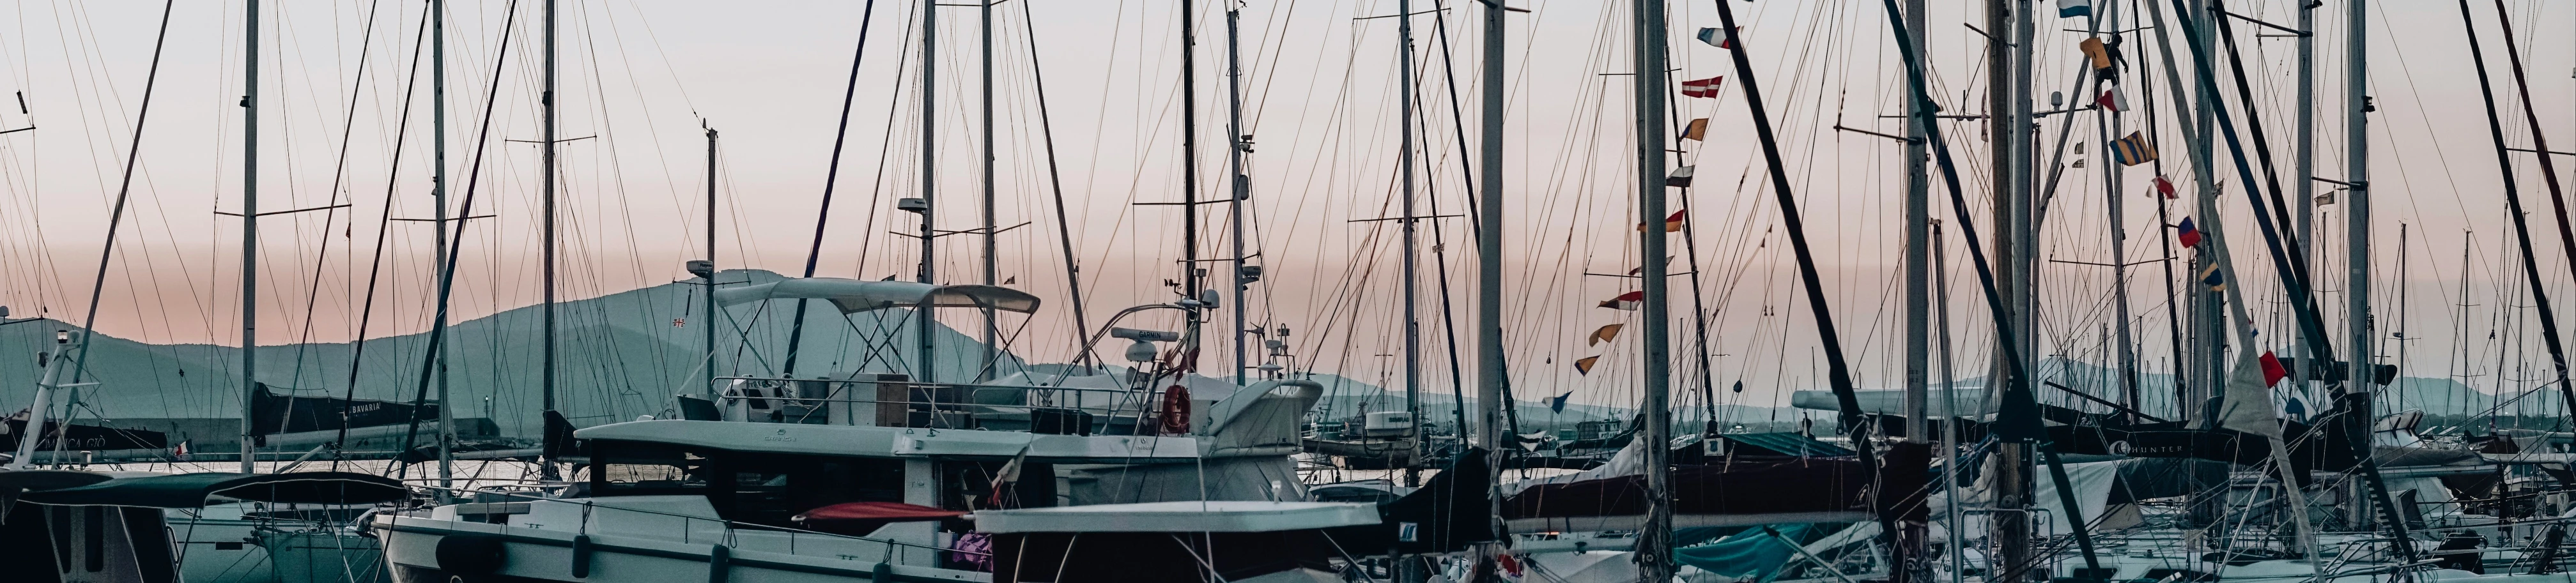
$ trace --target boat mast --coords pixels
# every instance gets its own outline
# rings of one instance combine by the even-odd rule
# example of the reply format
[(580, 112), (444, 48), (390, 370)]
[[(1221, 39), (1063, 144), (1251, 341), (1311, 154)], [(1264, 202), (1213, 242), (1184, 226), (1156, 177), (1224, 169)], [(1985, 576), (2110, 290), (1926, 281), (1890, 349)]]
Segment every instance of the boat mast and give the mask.
[[(447, 151), (444, 44), (445, 0), (431, 0), (433, 157), (433, 226), (435, 271), (438, 279), (442, 283), (432, 324), (433, 337), (443, 340), (448, 320), (447, 302), (451, 299), (447, 282), (452, 281), (452, 264), (449, 260), (447, 201)], [(446, 351), (433, 345), (433, 374), (437, 389), (439, 417), (438, 441), (439, 485), (443, 493), (452, 487), (453, 473), (452, 443), (455, 432), (454, 410), (449, 406), (450, 390)]]
[(1251, 281), (1247, 276), (1244, 205), (1249, 196), (1249, 184), (1244, 161), (1250, 144), (1242, 123), (1241, 73), (1239, 39), (1240, 2), (1227, 3), (1227, 84), (1229, 104), (1229, 164), (1230, 196), (1228, 200), (1231, 228), (1233, 277), (1231, 297), (1232, 329), (1229, 335), (1233, 340), (1234, 382), (1238, 385), (1248, 384), (1249, 356), (1247, 341), (1248, 320), (1245, 296)]
[[(1987, 1), (1988, 61), (1994, 64), (1989, 80), (1989, 133), (1996, 142), (1993, 169), (1997, 194), (1994, 198), (1996, 263), (2005, 313), (1997, 315), (2014, 330), (2028, 330), (2030, 277), (2026, 234), (2029, 227), (2028, 136), (2032, 128), (2027, 106), (2029, 43), (2027, 3), (2004, 0)], [(2020, 440), (1999, 441), (1995, 448), (1993, 534), (2007, 581), (2022, 574), (2034, 562), (2030, 518), (2022, 511), (2032, 506), (2032, 445)], [(2010, 344), (2010, 349), (1996, 352), (1997, 371), (2010, 375), (2024, 375), (2033, 370), (2033, 362), (2020, 359), (2031, 347), (2020, 338), (2006, 335), (1997, 339), (1999, 345)], [(2028, 384), (2033, 378), (2007, 379), (2007, 384)]]
[[(2310, 267), (2323, 256), (2315, 246), (2314, 223), (2317, 203), (2314, 190), (2315, 141), (2315, 9), (2320, 3), (2300, 2), (2297, 8), (2297, 28), (2306, 33), (2295, 35), (2296, 70), (2293, 125), (2293, 178), (2290, 185), (2295, 209), (2293, 229), (2297, 252), (2302, 255), (2302, 268), (2311, 270), (2298, 275), (2313, 282), (2315, 275)], [(2292, 351), (2300, 356), (2299, 366), (2291, 367), (2289, 380), (2293, 382), (2294, 394), (2304, 394), (2310, 387), (2308, 381), (2322, 380), (2316, 372), (2324, 369), (2314, 361), (2331, 359), (2315, 359), (2303, 335), (2292, 335)], [(2367, 349), (2365, 343), (2354, 348), (2365, 354)], [(2348, 382), (2359, 382), (2363, 377), (2348, 377)]]
[[(1670, 361), (1666, 234), (1657, 223), (1666, 216), (1667, 178), (1667, 35), (1666, 6), (1663, 2), (1633, 1), (1633, 37), (1634, 123), (1639, 214), (1641, 266), (1640, 271), (1643, 384), (1642, 421), (1637, 438), (1645, 454), (1647, 511), (1635, 553), (1642, 581), (1670, 581), (1675, 567), (1670, 558), (1672, 522), (1670, 455)], [(1501, 229), (1500, 224), (1487, 226), (1488, 232)]]
[[(1931, 351), (1931, 273), (1932, 229), (1929, 203), (1930, 187), (1928, 142), (1921, 124), (1923, 103), (1906, 98), (1903, 152), (1906, 168), (1903, 213), (1904, 292), (1903, 373), (1904, 439), (1921, 448), (1942, 442), (1931, 433), (1930, 379)], [(1896, 537), (1903, 556), (1919, 558), (1914, 563), (1923, 567), (1903, 566), (1891, 570), (1897, 581), (1911, 581), (1919, 574), (1927, 574), (1928, 527), (1923, 520), (1904, 520)], [(1904, 33), (1915, 47), (1925, 46), (1926, 4), (1924, 0), (1906, 0)], [(1712, 426), (1715, 410), (1713, 393), (1709, 398)], [(1703, 356), (1709, 351), (1704, 338), (1700, 351)], [(1946, 419), (1952, 412), (1946, 405), (1942, 410)], [(1944, 398), (1951, 394), (1945, 386)]]
[[(983, 284), (988, 286), (999, 285), (997, 256), (998, 250), (995, 201), (995, 164), (993, 58), (993, 1), (980, 2), (981, 103), (982, 159), (981, 169), (982, 211), (982, 252)], [(974, 377), (978, 382), (989, 379), (997, 364), (997, 311), (989, 305), (981, 308), (984, 326), (981, 333), (982, 359)]]
[(702, 296), (703, 312), (706, 321), (702, 327), (705, 357), (702, 367), (703, 390), (711, 398), (717, 394), (715, 387), (717, 355), (717, 333), (720, 317), (718, 304), (713, 294), (717, 288), (719, 269), (717, 263), (717, 149), (718, 131), (705, 126), (706, 147), (705, 237), (706, 249), (705, 292)]
[[(240, 286), (242, 329), (242, 370), (239, 449), (239, 471), (246, 474), (254, 472), (255, 448), (253, 414), (259, 389), (255, 379), (257, 304), (256, 300), (257, 234), (257, 176), (259, 57), (259, 0), (250, 0), (245, 3), (245, 94), (240, 103), (244, 111), (244, 184), (243, 207), (240, 212), (243, 228)], [(41, 429), (32, 424), (22, 440), (32, 439)], [(38, 415), (31, 415), (31, 424), (37, 422)]]
[[(1183, 273), (1181, 295), (1189, 299), (1199, 299), (1202, 286), (1198, 261), (1198, 173), (1195, 36), (1195, 0), (1180, 0), (1181, 88), (1183, 123), (1183, 196), (1180, 206), (1183, 211), (1183, 256), (1180, 262)], [(1191, 345), (1183, 350), (1195, 350), (1204, 344), (1199, 334), (1203, 317), (1201, 309), (1185, 310), (1185, 337)], [(1176, 383), (1185, 381), (1188, 370), (1177, 371)]]
[[(2369, 292), (2371, 259), (2369, 240), (2371, 229), (2369, 150), (2367, 46), (2367, 14), (2365, 0), (2345, 1), (2348, 32), (2343, 106), (2345, 110), (2347, 170), (2345, 181), (2347, 264), (2347, 308), (2349, 360), (2348, 386), (2357, 395), (2369, 396), (2368, 383), (2372, 381), (2374, 334)], [(2408, 235), (2405, 225), (2400, 223), (2399, 292), (2403, 298), (2405, 241)], [(2403, 366), (2404, 332), (2403, 301), (2399, 302), (2401, 314), (2397, 321), (2399, 364)]]
[(544, 61), (544, 85), (541, 105), (543, 122), (542, 151), (543, 244), (543, 313), (541, 382), (543, 411), (557, 411), (558, 350), (557, 331), (559, 243), (557, 186), (558, 176), (556, 141), (558, 121), (555, 101), (558, 77), (557, 4), (555, 0), (545, 0)]
[[(1499, 473), (1506, 445), (1513, 437), (1506, 435), (1501, 412), (1513, 406), (1504, 390), (1508, 383), (1502, 324), (1504, 202), (1502, 194), (1502, 168), (1505, 103), (1506, 15), (1509, 9), (1499, 0), (1485, 3), (1484, 14), (1481, 108), (1478, 215), (1478, 294), (1476, 310), (1478, 437), (1486, 449), (1486, 467)], [(1488, 517), (1498, 539), (1506, 532), (1502, 524), (1500, 479), (1490, 483)]]
[[(935, 233), (933, 224), (937, 166), (935, 145), (936, 127), (935, 107), (936, 103), (935, 73), (936, 67), (937, 0), (922, 0), (920, 119), (919, 137), (921, 164), (919, 241), (920, 247), (917, 282), (935, 286), (934, 241)], [(935, 330), (937, 324), (933, 307), (926, 302), (914, 308), (919, 382), (934, 382)]]
[(1418, 233), (1415, 207), (1414, 112), (1413, 90), (1415, 81), (1410, 0), (1398, 0), (1399, 57), (1400, 145), (1399, 163), (1400, 175), (1402, 254), (1401, 271), (1404, 380), (1408, 418), (1415, 422), (1405, 474), (1405, 486), (1418, 488), (1420, 479), (1419, 464), (1424, 457), (1426, 436), (1420, 427), (1420, 388), (1418, 298)]

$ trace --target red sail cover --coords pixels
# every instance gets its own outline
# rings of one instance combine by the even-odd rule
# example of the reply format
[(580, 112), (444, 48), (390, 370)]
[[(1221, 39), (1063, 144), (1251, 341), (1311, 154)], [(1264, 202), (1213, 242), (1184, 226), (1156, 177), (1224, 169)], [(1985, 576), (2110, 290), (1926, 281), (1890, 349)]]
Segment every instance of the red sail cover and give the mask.
[(830, 505), (795, 515), (792, 519), (800, 522), (821, 521), (856, 520), (898, 522), (933, 520), (964, 516), (965, 512), (894, 502), (853, 502)]

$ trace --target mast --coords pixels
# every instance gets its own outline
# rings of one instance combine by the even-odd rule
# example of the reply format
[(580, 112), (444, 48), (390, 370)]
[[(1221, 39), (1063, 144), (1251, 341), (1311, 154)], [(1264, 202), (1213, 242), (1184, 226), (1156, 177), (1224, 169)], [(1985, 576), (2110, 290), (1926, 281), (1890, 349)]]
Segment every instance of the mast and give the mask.
[[(451, 300), (448, 282), (452, 281), (452, 263), (449, 259), (447, 203), (448, 179), (445, 87), (446, 83), (444, 48), (445, 0), (431, 0), (433, 159), (433, 215), (434, 259), (437, 279), (442, 282), (432, 326), (433, 336), (443, 340), (448, 320), (447, 302)], [(450, 392), (447, 351), (433, 345), (433, 374), (438, 398), (439, 422), (437, 449), (439, 460), (439, 485), (443, 492), (452, 487), (453, 473), (452, 447), (455, 433), (455, 414), (449, 403)]]
[[(1195, 41), (1195, 0), (1180, 0), (1181, 64), (1183, 131), (1183, 200), (1180, 206), (1183, 211), (1183, 257), (1180, 263), (1183, 273), (1181, 294), (1186, 298), (1198, 299), (1201, 288), (1198, 246), (1199, 232), (1197, 198), (1199, 185)], [(1185, 337), (1193, 350), (1204, 343), (1199, 335), (1203, 319), (1202, 310), (1185, 310)], [(1188, 371), (1178, 371), (1185, 378)]]
[[(982, 252), (983, 284), (990, 286), (999, 284), (997, 256), (998, 246), (996, 226), (995, 189), (994, 89), (993, 78), (993, 1), (979, 2), (981, 52), (981, 120), (982, 142), (981, 169), (982, 193)], [(980, 309), (984, 324), (981, 337), (983, 357), (974, 378), (979, 382), (990, 378), (998, 358), (997, 346), (998, 328), (996, 320), (997, 311), (988, 305)]]
[[(1634, 554), (1644, 581), (1669, 581), (1675, 567), (1670, 558), (1672, 521), (1670, 459), (1670, 351), (1666, 235), (1657, 223), (1666, 216), (1667, 136), (1666, 102), (1667, 36), (1666, 6), (1661, 2), (1641, 1), (1632, 3), (1634, 15), (1634, 109), (1637, 156), (1636, 173), (1640, 222), (1641, 264), (1640, 270), (1643, 378), (1642, 426), (1636, 439), (1645, 446), (1647, 513)], [(1502, 229), (1499, 224), (1487, 226), (1488, 232)], [(1738, 51), (1737, 62), (1744, 60)]]
[(1245, 155), (1250, 144), (1242, 123), (1241, 73), (1239, 39), (1239, 22), (1242, 3), (1227, 3), (1227, 85), (1229, 105), (1229, 178), (1231, 186), (1228, 205), (1231, 227), (1233, 280), (1231, 296), (1232, 328), (1229, 335), (1233, 342), (1234, 382), (1238, 385), (1248, 384), (1249, 356), (1246, 333), (1248, 326), (1245, 294), (1252, 281), (1247, 277), (1244, 205), (1249, 196), (1249, 185), (1245, 165)]
[[(933, 224), (937, 165), (935, 145), (936, 129), (936, 97), (935, 76), (936, 64), (937, 0), (922, 0), (922, 15), (920, 115), (920, 143), (921, 171), (920, 195), (923, 204), (919, 214), (919, 237), (920, 248), (916, 282), (935, 285), (935, 228)], [(913, 307), (917, 346), (917, 374), (919, 382), (934, 382), (936, 311), (926, 303)]]
[[(2214, 140), (2202, 138), (2214, 132), (2214, 116), (2209, 106), (2216, 98), (2215, 89), (2195, 83), (2191, 86), (2193, 121), (2187, 125), (2197, 189), (2193, 213), (2205, 225), (2216, 220), (2220, 181), (2216, 174)], [(2226, 325), (2222, 316), (2224, 297), (2195, 284), (2192, 288), (2194, 313), (2193, 332), (2200, 377), (2195, 385), (2204, 388), (2203, 399), (2224, 394), (2225, 339)], [(2193, 18), (2189, 13), (2176, 14), (2175, 20), (2184, 27), (2189, 50), (2201, 51), (2214, 50), (2205, 20)], [(2198, 253), (2191, 274), (2199, 274), (2215, 261), (2205, 253)], [(2197, 10), (2206, 10), (2206, 0), (2193, 0), (2189, 3)], [(2217, 507), (2201, 507), (2213, 519), (2216, 515)], [(2169, 51), (2165, 58), (2171, 76), (2173, 57)], [(2214, 416), (2217, 411), (2201, 411), (2204, 417)], [(2144, 0), (2152, 7), (2157, 0)], [(2157, 30), (2161, 36), (2164, 30), (2161, 26)], [(2184, 93), (2176, 91), (2177, 100)]]
[(541, 103), (543, 122), (542, 151), (543, 253), (542, 398), (544, 410), (550, 412), (557, 410), (558, 353), (557, 331), (559, 243), (557, 186), (558, 174), (556, 145), (558, 122), (555, 100), (558, 80), (557, 5), (556, 0), (545, 0), (545, 26), (544, 85)]
[[(2028, 3), (2003, 0), (1987, 1), (1988, 61), (1994, 64), (1989, 80), (1989, 133), (1996, 140), (1993, 182), (1998, 191), (1994, 199), (1997, 228), (1994, 234), (2003, 313), (1997, 316), (2013, 330), (2028, 330), (2031, 282), (2028, 242), (2030, 205), (2028, 147), (2030, 130), (2028, 49), (2030, 42)], [(1996, 445), (1993, 463), (1994, 505), (1992, 532), (2006, 582), (2028, 574), (2023, 571), (2033, 564), (2031, 523), (2024, 510), (2033, 505), (2032, 444), (2018, 440), (2003, 440)], [(2033, 363), (2022, 358), (2031, 349), (2024, 336), (2001, 335), (1995, 360), (2006, 364), (1996, 367), (2002, 374), (2019, 376), (2033, 370)], [(2007, 384), (2027, 384), (2032, 378), (2007, 378)]]
[(1402, 254), (1401, 268), (1403, 315), (1404, 377), (1407, 415), (1416, 421), (1405, 477), (1406, 487), (1418, 487), (1420, 480), (1419, 464), (1425, 453), (1425, 436), (1420, 429), (1420, 385), (1418, 299), (1418, 233), (1415, 207), (1414, 114), (1413, 90), (1416, 73), (1413, 69), (1413, 43), (1410, 0), (1398, 0), (1399, 57), (1400, 145), (1399, 161), (1400, 171)]
[[(2314, 248), (2315, 192), (2315, 76), (2315, 7), (2318, 3), (2300, 2), (2297, 8), (2297, 28), (2307, 33), (2295, 35), (2296, 69), (2293, 126), (2293, 177), (2291, 185), (2296, 213), (2293, 217), (2297, 253), (2303, 254), (2301, 267), (2314, 265), (2323, 255)], [(2321, 370), (2308, 361), (2327, 360), (2313, 358), (2304, 335), (2293, 335), (2292, 351), (2301, 356), (2301, 365), (2292, 367), (2289, 379), (2297, 392), (2305, 392), (2309, 387), (2308, 381), (2319, 380), (2312, 371)], [(2366, 355), (2367, 342), (2352, 348)], [(2349, 382), (2360, 382), (2364, 377), (2347, 377)], [(2313, 279), (2315, 273), (2301, 273), (2300, 277)], [(2363, 320), (2354, 320), (2354, 324), (2363, 324)]]
[(718, 304), (713, 294), (717, 288), (719, 272), (717, 246), (717, 149), (718, 131), (710, 127), (705, 127), (706, 147), (705, 230), (707, 259), (705, 291), (702, 295), (703, 313), (706, 321), (702, 327), (703, 340), (706, 355), (702, 367), (703, 389), (710, 398), (716, 395), (717, 331), (721, 317)]
[[(239, 105), (244, 109), (244, 191), (241, 215), (243, 227), (240, 287), (242, 328), (242, 370), (239, 448), (240, 452), (239, 471), (246, 474), (254, 472), (255, 451), (253, 414), (258, 388), (255, 378), (257, 343), (256, 271), (258, 255), (257, 210), (258, 76), (259, 0), (250, 0), (245, 3), (245, 94)], [(34, 425), (42, 413), (32, 414), (28, 434), (21, 440), (31, 440), (40, 429)]]
[[(2367, 44), (2367, 7), (2364, 0), (2346, 0), (2346, 15), (2348, 32), (2343, 106), (2345, 110), (2347, 168), (2346, 184), (2347, 306), (2349, 360), (2348, 389), (2366, 400), (2372, 375), (2373, 319), (2369, 310), (2371, 208), (2370, 199), (2368, 99)], [(2406, 228), (2401, 222), (2399, 290), (2402, 299), (2405, 282), (2403, 278)], [(2402, 367), (2405, 325), (2402, 315), (2397, 322), (2399, 357), (2397, 361)], [(2398, 302), (2402, 313), (2404, 301)]]
[[(1476, 335), (1478, 361), (1477, 365), (1478, 437), (1486, 448), (1486, 467), (1499, 473), (1507, 437), (1500, 412), (1513, 407), (1504, 389), (1509, 383), (1504, 352), (1502, 288), (1503, 277), (1502, 234), (1505, 229), (1502, 178), (1507, 33), (1505, 19), (1508, 10), (1501, 1), (1485, 3), (1484, 14), (1481, 110), (1478, 216), (1478, 285)], [(1500, 480), (1495, 480), (1489, 489), (1489, 516), (1497, 537), (1503, 536)]]
[[(2142, 410), (2143, 401), (2140, 392), (2137, 358), (2127, 275), (2128, 260), (2126, 251), (2125, 202), (2122, 190), (2125, 166), (2114, 163), (2102, 166), (2107, 180), (2105, 184), (2113, 275), (2113, 289), (2118, 367), (2117, 376), (2125, 405), (2133, 412), (2129, 417), (2132, 423), (2143, 421), (2133, 413)], [(2112, 140), (2123, 134), (2123, 119), (2118, 113), (2097, 109), (2096, 113), (2103, 129), (2099, 146), (2106, 152)], [(2120, 30), (2116, 3), (2108, 3), (2107, 10), (2092, 27), (2096, 34), (2103, 29)], [(2114, 32), (2113, 47), (2119, 46), (2118, 37)]]

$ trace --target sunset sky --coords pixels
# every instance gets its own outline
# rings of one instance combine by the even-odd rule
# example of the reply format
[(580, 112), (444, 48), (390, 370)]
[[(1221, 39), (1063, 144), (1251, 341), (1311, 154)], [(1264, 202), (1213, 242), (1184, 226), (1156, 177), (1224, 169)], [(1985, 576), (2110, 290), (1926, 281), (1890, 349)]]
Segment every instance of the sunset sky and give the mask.
[[(576, 299), (685, 279), (682, 262), (704, 256), (705, 126), (719, 130), (717, 260), (725, 268), (801, 271), (815, 227), (854, 49), (866, 37), (818, 276), (910, 279), (919, 248), (894, 200), (921, 195), (921, 2), (813, 2), (706, 3), (650, 0), (562, 1), (561, 129), (563, 157), (564, 295)], [(1767, 407), (1818, 383), (1821, 364), (1739, 90), (1748, 73), (1763, 84), (1842, 331), (1865, 387), (1893, 387), (1897, 374), (1900, 153), (1893, 141), (1831, 129), (1838, 125), (1897, 133), (1902, 74), (1877, 0), (1737, 2), (1755, 71), (1736, 72), (1721, 51), (1688, 38), (1719, 19), (1706, 0), (1672, 3), (1674, 80), (1728, 77), (1723, 97), (1677, 101), (1678, 119), (1712, 118), (1708, 141), (1679, 144), (1699, 180), (1672, 200), (1693, 209), (1693, 244), (1670, 234), (1709, 311), (1712, 379), (1726, 402)], [(995, 216), (1000, 235), (999, 273), (1048, 301), (1012, 348), (1034, 361), (1065, 360), (1075, 349), (1060, 232), (1070, 231), (1091, 323), (1122, 307), (1172, 299), (1162, 280), (1179, 277), (1181, 210), (1133, 203), (1179, 200), (1183, 125), (1178, 2), (1017, 0), (994, 6)], [(1253, 294), (1251, 323), (1293, 327), (1292, 350), (1312, 370), (1395, 384), (1401, 331), (1396, 223), (1350, 221), (1398, 214), (1398, 29), (1395, 0), (1245, 3), (1241, 17), (1249, 188), (1247, 247), (1270, 272)], [(261, 223), (260, 344), (353, 339), (382, 217), (429, 217), (429, 89), (420, 38), (425, 2), (265, 2), (261, 24), (260, 210), (349, 207), (269, 217)], [(1634, 285), (1616, 275), (1637, 265), (1627, 3), (1521, 0), (1532, 12), (1511, 14), (1506, 176), (1509, 340), (1518, 395), (1617, 404), (1636, 400), (1636, 326), (1612, 343), (1587, 347), (1584, 335), (1637, 314), (1592, 307)], [(2487, 392), (2534, 387), (2546, 363), (2517, 278), (2496, 165), (2457, 6), (2438, 2), (2373, 2), (2370, 37), (2381, 329), (2404, 325), (2409, 376), (2466, 376)], [(151, 69), (160, 2), (22, 2), (0, 16), (0, 70), (29, 113), (0, 105), (0, 140), (0, 306), (79, 321)], [(107, 333), (151, 342), (239, 344), (240, 227), (242, 185), (243, 4), (183, 1), (171, 16), (133, 188), (96, 324)], [(539, 298), (537, 147), (539, 102), (540, 1), (458, 1), (449, 5), (446, 103), (452, 207), (474, 195), (458, 279), (460, 320), (528, 304)], [(1463, 164), (1473, 160), (1483, 5), (1465, 0), (1412, 0), (1416, 44), (1420, 215), (1467, 212)], [(980, 10), (943, 6), (937, 15), (935, 217), (940, 229), (974, 229), (980, 222)], [(2541, 125), (2558, 151), (2576, 149), (2575, 6), (2507, 0)], [(1451, 377), (1442, 292), (1451, 295), (1458, 343), (1472, 344), (1473, 245), (1462, 217), (1423, 223), (1425, 389), (1447, 392)], [(2089, 113), (2071, 121), (2087, 167), (2066, 169), (2043, 232), (2043, 259), (2109, 262), (2101, 133)], [(2041, 280), (2043, 351), (2101, 363), (2110, 313), (2107, 269), (2052, 263)], [(429, 222), (388, 226), (373, 337), (425, 329), (432, 301)], [(1225, 193), (1225, 2), (1197, 4), (1200, 199)], [(1984, 112), (1982, 15), (1937, 1), (1928, 28), (1938, 98), (1950, 112)], [(2317, 176), (2343, 178), (2343, 1), (2318, 7)], [(2291, 40), (2236, 27), (2285, 177), (2295, 71)], [(2159, 108), (2164, 175), (2193, 180), (2151, 33), (2133, 33), (2121, 81), (2134, 105)], [(2562, 309), (2575, 291), (2533, 156), (2516, 155), (2544, 272)], [(2038, 87), (2079, 101), (2081, 18), (2041, 21)], [(1959, 376), (1982, 375), (1987, 318), (1954, 239), (1951, 279)], [(2161, 267), (2149, 262), (2132, 273), (2133, 312), (2148, 369), (2171, 368)], [(2161, 258), (2147, 165), (2123, 178), (2129, 262)], [(2513, 146), (2533, 144), (2512, 89), (2492, 3), (2473, 2)], [(1988, 141), (1982, 122), (1946, 125), (1977, 209), (1985, 208)], [(981, 282), (981, 240), (942, 236), (935, 261), (943, 283)], [(2343, 206), (2320, 206), (2320, 274), (2342, 274)], [(1205, 207), (1200, 259), (1231, 256), (1224, 206)], [(2250, 293), (2279, 294), (2254, 245), (2238, 245)], [(2230, 11), (2281, 24), (2298, 21), (2290, 0), (2230, 4)], [(2269, 337), (2287, 342), (2287, 316), (2271, 301), (2251, 307)], [(2242, 185), (2228, 169), (2224, 209), (2243, 216)], [(2324, 305), (2341, 306), (2340, 275), (2324, 281)], [(2228, 219), (2235, 240), (2255, 241), (2250, 220)], [(2398, 275), (2398, 225), (2409, 231), (2405, 274)], [(1596, 354), (1606, 365), (1580, 376), (1569, 363)], [(2136, 3), (2119, 2), (2117, 28), (2132, 29)], [(2064, 125), (2042, 122), (2043, 158)], [(1041, 122), (1035, 75), (1043, 70), (1048, 126)]]

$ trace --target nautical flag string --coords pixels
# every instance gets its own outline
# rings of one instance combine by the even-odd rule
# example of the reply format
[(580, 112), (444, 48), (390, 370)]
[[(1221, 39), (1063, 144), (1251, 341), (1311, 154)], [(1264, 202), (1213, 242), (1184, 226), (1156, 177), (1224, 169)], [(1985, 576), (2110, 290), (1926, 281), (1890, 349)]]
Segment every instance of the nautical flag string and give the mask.
[(2110, 86), (2095, 100), (2097, 105), (2112, 112), (2123, 112), (2128, 110), (2129, 106), (2124, 95), (2117, 86)]
[(2134, 132), (2128, 136), (2116, 141), (2112, 145), (2115, 161), (2125, 166), (2132, 166), (2156, 160), (2158, 156), (2153, 146), (2141, 132)]
[(1723, 76), (1718, 76), (1705, 79), (1682, 82), (1679, 86), (1680, 93), (1687, 97), (1700, 98), (1712, 98), (1717, 96), (1723, 81)]
[[(1663, 228), (1664, 232), (1669, 233), (1682, 231), (1686, 218), (1687, 208), (1672, 213), (1665, 218)], [(1638, 228), (1639, 232), (1644, 232), (1647, 228), (1648, 224), (1639, 224)]]
[(1640, 310), (1642, 303), (1642, 290), (1627, 292), (1608, 300), (1599, 303), (1596, 307), (1608, 308), (1631, 311)]
[(2273, 351), (2267, 350), (2259, 357), (2266, 387), (2275, 385), (2288, 375), (2286, 368)]
[(1587, 346), (1613, 341), (1624, 326), (1623, 324), (1614, 323), (1601, 327), (1591, 334), (1587, 341)]
[(2107, 45), (2099, 38), (2089, 38), (2079, 43), (2079, 48), (2088, 58), (2090, 64), (2099, 79), (2108, 80), (2113, 78), (2115, 72), (2114, 65), (2117, 59), (2113, 49)]
[(1740, 31), (1740, 25), (1727, 33), (1723, 38), (1719, 37), (1719, 29), (1711, 27), (1700, 28), (1695, 37), (1702, 42), (1721, 49), (1733, 49), (1734, 31)]

